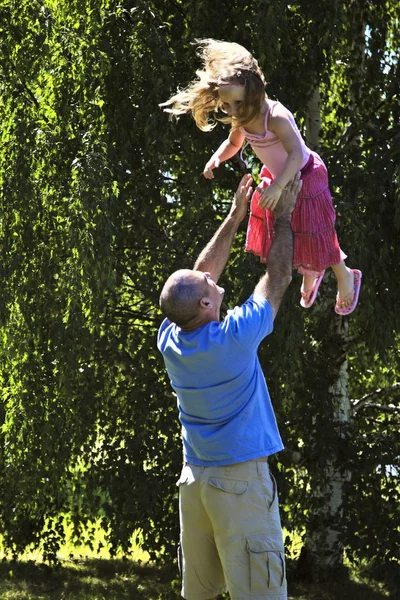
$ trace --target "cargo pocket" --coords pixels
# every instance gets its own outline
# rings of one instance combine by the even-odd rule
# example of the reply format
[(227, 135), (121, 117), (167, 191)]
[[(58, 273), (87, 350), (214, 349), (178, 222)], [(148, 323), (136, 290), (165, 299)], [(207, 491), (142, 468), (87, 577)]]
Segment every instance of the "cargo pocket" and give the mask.
[(276, 589), (282, 587), (285, 583), (285, 563), (283, 550), (274, 546), (274, 542), (260, 535), (247, 537), (247, 550), (249, 554), (249, 588), (251, 592), (263, 592), (267, 589)]
[(209, 485), (228, 493), (238, 494), (239, 495), (244, 493), (247, 489), (248, 485), (247, 481), (238, 480), (216, 477), (210, 477), (208, 480)]

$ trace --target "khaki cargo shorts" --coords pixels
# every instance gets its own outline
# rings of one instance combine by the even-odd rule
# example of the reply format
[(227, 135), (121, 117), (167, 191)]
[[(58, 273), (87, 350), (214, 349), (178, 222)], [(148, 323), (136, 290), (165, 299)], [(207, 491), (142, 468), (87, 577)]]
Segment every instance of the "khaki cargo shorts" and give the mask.
[(228, 466), (212, 467), (199, 467), (187, 464), (183, 468), (178, 483), (181, 536), (178, 554), (180, 572), (182, 579), (182, 596), (187, 600), (208, 600), (228, 590), (231, 600), (287, 600), (287, 591), (283, 540), (279, 512), (276, 482), (270, 473), (268, 463), (261, 461), (249, 461)]

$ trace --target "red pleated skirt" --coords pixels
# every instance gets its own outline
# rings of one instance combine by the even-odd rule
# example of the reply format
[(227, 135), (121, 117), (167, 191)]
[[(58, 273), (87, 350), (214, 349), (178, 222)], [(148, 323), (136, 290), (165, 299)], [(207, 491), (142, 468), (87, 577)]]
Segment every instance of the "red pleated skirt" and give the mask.
[[(325, 165), (317, 153), (312, 152), (308, 162), (301, 171), (302, 187), (292, 214), (291, 224), (294, 235), (294, 251), (293, 268), (302, 273), (319, 273), (329, 266), (340, 262), (347, 257), (340, 248), (335, 229), (335, 221), (336, 217), (331, 195), (328, 184), (328, 174)], [(252, 196), (249, 221), (246, 240), (246, 250), (260, 257), (261, 262), (266, 262), (272, 243), (274, 235), (274, 216), (273, 211), (266, 209), (261, 209), (258, 204), (260, 193), (256, 190)], [(261, 171), (261, 187), (265, 188), (273, 182), (273, 177), (264, 165)]]

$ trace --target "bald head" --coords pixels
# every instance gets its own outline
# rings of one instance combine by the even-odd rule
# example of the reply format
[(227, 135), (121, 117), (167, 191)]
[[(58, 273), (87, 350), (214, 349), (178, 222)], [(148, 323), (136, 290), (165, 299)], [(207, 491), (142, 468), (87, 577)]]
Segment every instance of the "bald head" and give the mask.
[(197, 317), (200, 311), (200, 307), (199, 303), (206, 291), (206, 283), (204, 273), (187, 269), (181, 269), (172, 274), (165, 283), (160, 296), (160, 308), (168, 319), (173, 322), (182, 327)]

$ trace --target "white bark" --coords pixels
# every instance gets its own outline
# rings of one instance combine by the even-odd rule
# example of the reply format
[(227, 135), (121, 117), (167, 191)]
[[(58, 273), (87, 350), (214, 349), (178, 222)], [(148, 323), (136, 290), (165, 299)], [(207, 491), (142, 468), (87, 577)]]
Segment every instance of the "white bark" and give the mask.
[[(307, 552), (317, 572), (340, 567), (343, 563), (343, 548), (339, 541), (340, 535), (340, 522), (342, 515), (342, 505), (344, 494), (344, 486), (350, 477), (350, 473), (338, 468), (337, 456), (333, 456), (326, 461), (324, 470), (320, 475), (321, 484), (313, 488), (313, 496), (322, 499), (321, 506), (317, 514), (312, 515), (313, 528), (307, 531), (305, 542)], [(351, 417), (351, 405), (348, 387), (348, 362), (345, 355), (339, 367), (337, 379), (329, 389), (329, 394), (333, 404), (333, 417), (332, 424), (339, 438), (345, 436)], [(335, 323), (336, 330), (335, 334), (341, 336), (344, 348), (348, 338), (348, 319), (337, 319)]]
[[(339, 456), (335, 455), (326, 460), (323, 471), (319, 475), (321, 484), (314, 485), (312, 492), (315, 497), (321, 499), (321, 507), (316, 514), (310, 515), (312, 526), (307, 531), (305, 541), (306, 556), (317, 572), (339, 567), (343, 564), (343, 549), (340, 544), (340, 524), (345, 483), (349, 480), (351, 474), (338, 468)], [(348, 329), (349, 323), (347, 318), (337, 318), (334, 325), (336, 329), (335, 334), (339, 339), (336, 356), (338, 371), (337, 379), (329, 389), (328, 393), (333, 403), (333, 419), (332, 426), (340, 439), (348, 429), (352, 415), (352, 407), (349, 396), (348, 381), (348, 363), (345, 350), (348, 346)], [(349, 0), (352, 9), (354, 36), (351, 48), (352, 62), (356, 67), (350, 91), (350, 107), (354, 110), (357, 105), (363, 80), (365, 49), (365, 29), (364, 8), (365, 0)], [(308, 146), (313, 150), (318, 149), (321, 125), (319, 86), (315, 85), (308, 106), (309, 114), (306, 124), (306, 137)]]
[[(344, 493), (344, 486), (351, 475), (337, 468), (336, 455), (327, 460), (324, 472), (321, 476), (323, 483), (313, 491), (314, 495), (319, 496), (324, 499), (323, 504), (318, 515), (318, 522), (320, 526), (307, 534), (306, 539), (306, 546), (312, 557), (312, 562), (323, 570), (339, 567), (343, 564), (343, 548), (339, 541), (340, 535), (339, 523), (342, 515), (342, 505)], [(340, 366), (338, 377), (334, 384), (328, 389), (334, 404), (334, 420), (332, 424), (339, 436), (343, 437), (343, 431), (349, 423), (351, 416), (351, 406), (348, 388), (348, 363), (346, 358)], [(342, 335), (346, 336), (348, 324), (346, 321)]]

